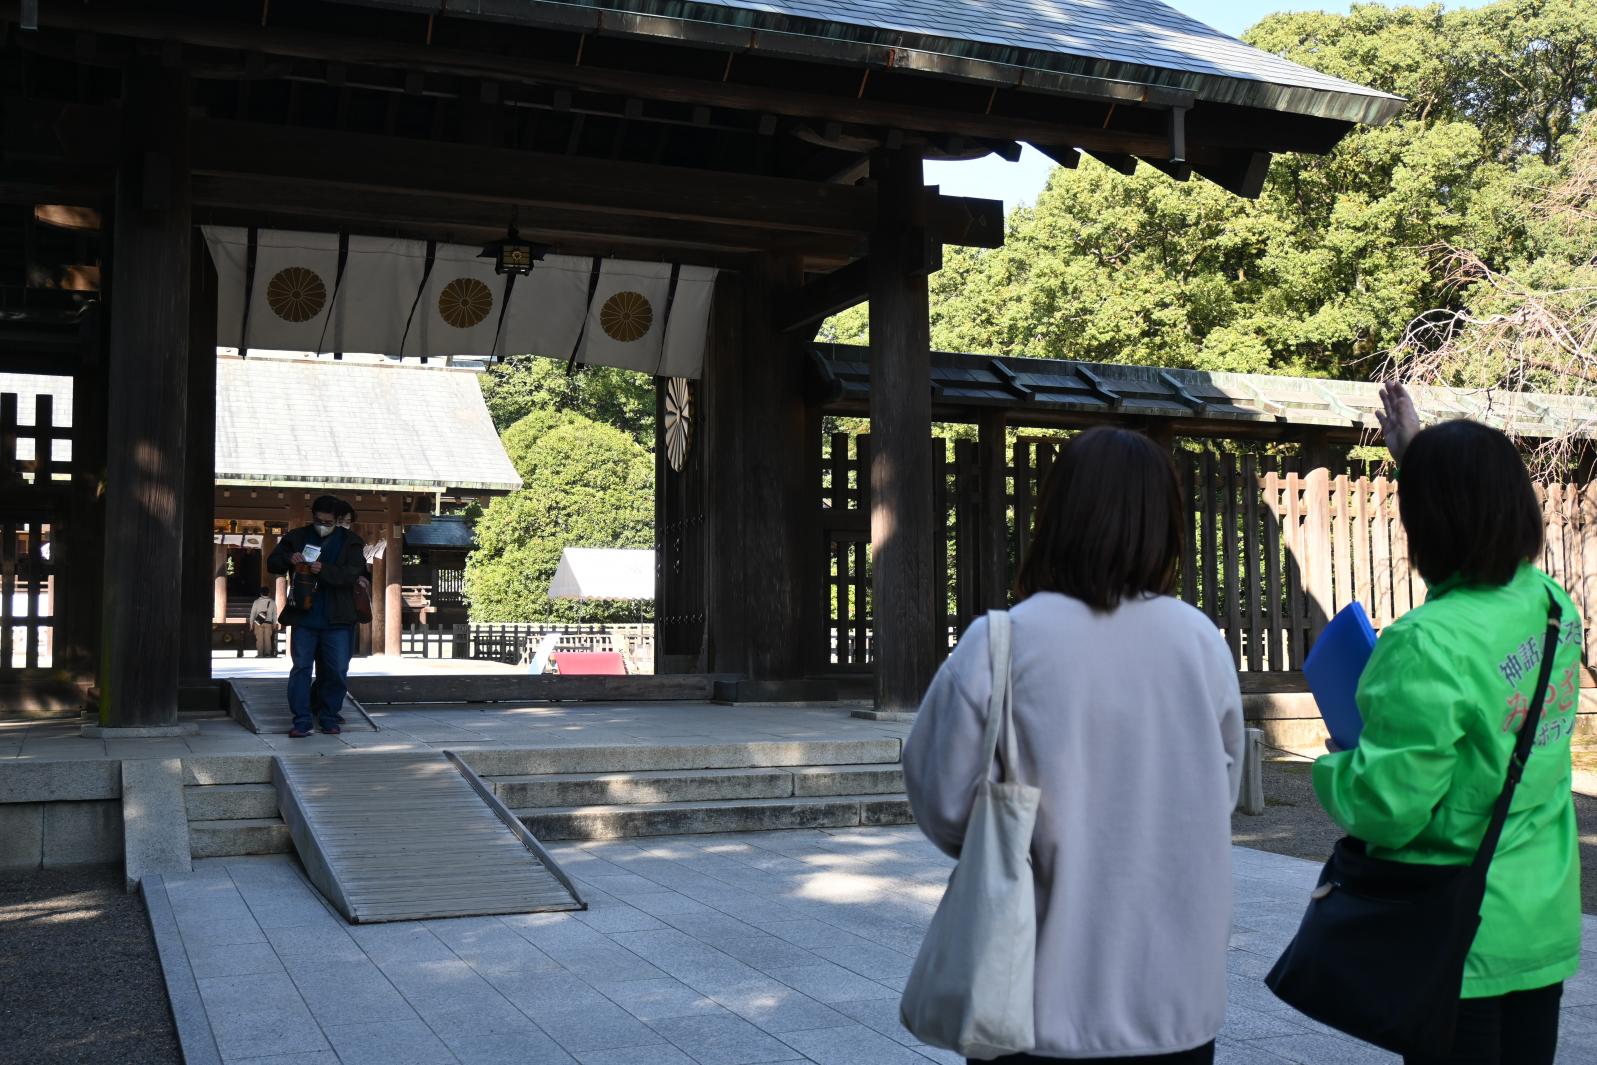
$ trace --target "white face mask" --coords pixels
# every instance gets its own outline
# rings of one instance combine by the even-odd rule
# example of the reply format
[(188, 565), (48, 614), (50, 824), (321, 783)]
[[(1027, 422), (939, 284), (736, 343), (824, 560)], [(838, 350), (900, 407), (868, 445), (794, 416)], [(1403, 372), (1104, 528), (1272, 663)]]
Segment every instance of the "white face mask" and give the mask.
[(334, 525), (318, 524), (313, 526), (318, 536), (325, 537), (329, 536), (334, 529)]

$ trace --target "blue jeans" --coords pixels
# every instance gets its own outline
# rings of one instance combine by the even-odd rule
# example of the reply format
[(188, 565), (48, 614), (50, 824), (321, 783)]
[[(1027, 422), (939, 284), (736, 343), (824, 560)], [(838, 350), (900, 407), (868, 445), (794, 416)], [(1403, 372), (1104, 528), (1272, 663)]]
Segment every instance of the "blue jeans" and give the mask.
[[(292, 664), (288, 687), (288, 698), (295, 730), (310, 731), (316, 718), (324, 729), (342, 724), (341, 710), (347, 691), (347, 674), (353, 650), (354, 631), (352, 626), (335, 626), (319, 629), (297, 625), (292, 628), (290, 644)], [(312, 678), (313, 665), (315, 674), (314, 684)]]

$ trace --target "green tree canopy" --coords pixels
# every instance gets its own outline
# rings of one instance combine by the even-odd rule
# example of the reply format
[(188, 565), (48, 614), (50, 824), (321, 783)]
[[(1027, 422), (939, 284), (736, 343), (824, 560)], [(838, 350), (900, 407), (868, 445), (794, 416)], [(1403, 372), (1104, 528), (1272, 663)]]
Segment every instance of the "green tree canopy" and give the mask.
[(474, 622), (515, 622), (556, 620), (631, 621), (638, 617), (638, 604), (593, 602), (581, 605), (548, 599), (547, 592), (563, 547), (650, 547), (653, 534), (653, 459), (630, 434), (569, 410), (536, 409), (502, 433), (506, 449), (525, 484), (522, 490), (491, 501), (476, 524), (477, 547), (467, 559), (465, 582)]
[[(1321, 70), (1408, 97), (1404, 115), (1384, 127), (1354, 129), (1329, 157), (1278, 156), (1259, 200), (1244, 201), (1200, 179), (1180, 184), (1145, 166), (1129, 179), (1087, 159), (1077, 170), (1056, 169), (1035, 206), (1011, 213), (1005, 246), (987, 251), (952, 250), (931, 285), (932, 344), (952, 350), (1213, 369), (1354, 377), (1371, 377), (1417, 316), (1433, 308), (1460, 309), (1468, 291), (1453, 284), (1444, 248), (1468, 247), (1494, 270), (1510, 270), (1538, 259), (1544, 234), (1527, 220), (1525, 203), (1543, 193), (1597, 86), (1597, 0), (1504, 0), (1472, 11), (1361, 4), (1345, 15), (1316, 12), (1270, 15), (1246, 35), (1251, 43)], [(847, 342), (867, 340), (867, 311), (857, 308), (825, 324), (822, 337)]]
[(609, 367), (580, 367), (569, 374), (563, 361), (528, 355), (509, 358), (490, 368), (480, 379), (484, 398), (495, 424), (501, 433), (534, 411), (571, 410), (592, 420), (624, 430), (645, 446), (653, 446), (655, 396), (653, 379), (645, 374)]

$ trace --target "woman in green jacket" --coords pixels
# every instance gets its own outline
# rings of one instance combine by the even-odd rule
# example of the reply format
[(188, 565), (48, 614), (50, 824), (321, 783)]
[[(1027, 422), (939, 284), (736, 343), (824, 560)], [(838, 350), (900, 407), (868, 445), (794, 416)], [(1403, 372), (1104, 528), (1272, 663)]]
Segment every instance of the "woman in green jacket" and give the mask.
[(1412, 403), (1399, 385), (1384, 393), (1386, 439), (1401, 467), (1400, 512), (1414, 566), (1429, 587), (1426, 602), (1385, 629), (1360, 681), (1356, 698), (1365, 724), (1357, 748), (1320, 757), (1312, 773), (1317, 796), (1331, 817), (1377, 857), (1424, 864), (1468, 865), (1482, 840), (1538, 676), (1551, 589), (1563, 611), (1562, 634), (1534, 747), (1489, 872), (1481, 923), (1467, 961), (1456, 1041), (1450, 1056), (1406, 1059), (1409, 1065), (1551, 1065), (1555, 1057), (1562, 984), (1578, 968), (1581, 946), (1578, 844), (1572, 800), (1570, 742), (1578, 706), (1581, 621), (1568, 593), (1532, 564), (1543, 552), (1543, 520), (1524, 462), (1506, 435), (1478, 423), (1451, 420), (1420, 431)]

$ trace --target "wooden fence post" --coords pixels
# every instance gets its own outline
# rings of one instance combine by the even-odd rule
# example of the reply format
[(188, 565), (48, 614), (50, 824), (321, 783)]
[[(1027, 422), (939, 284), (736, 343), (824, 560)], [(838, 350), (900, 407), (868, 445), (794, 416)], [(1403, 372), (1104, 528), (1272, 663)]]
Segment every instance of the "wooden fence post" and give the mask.
[(1303, 567), (1310, 644), (1320, 633), (1331, 616), (1335, 613), (1331, 545), (1329, 476), (1326, 467), (1320, 466), (1310, 470), (1304, 481), (1306, 504), (1304, 511)]

